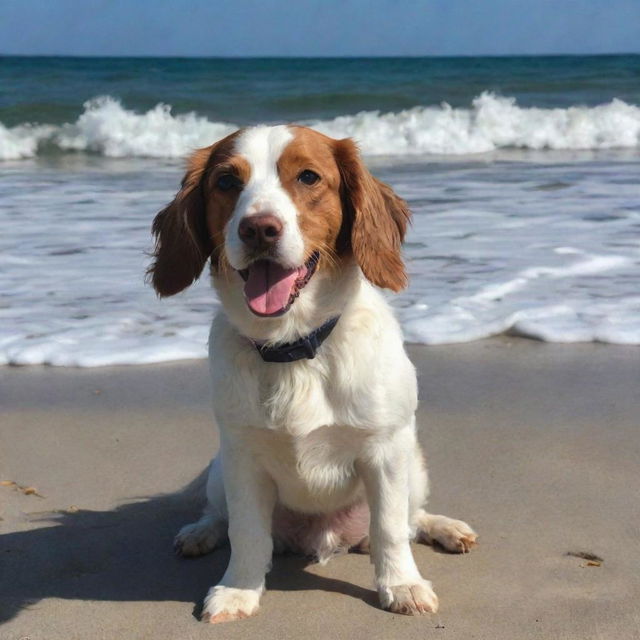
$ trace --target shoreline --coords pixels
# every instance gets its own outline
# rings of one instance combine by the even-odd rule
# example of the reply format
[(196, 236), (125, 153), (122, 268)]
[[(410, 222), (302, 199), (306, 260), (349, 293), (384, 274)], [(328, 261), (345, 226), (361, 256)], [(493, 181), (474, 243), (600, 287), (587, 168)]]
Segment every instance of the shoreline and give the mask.
[[(413, 619), (384, 612), (377, 607), (369, 558), (358, 555), (339, 556), (323, 567), (289, 556), (275, 558), (261, 612), (254, 618), (213, 628), (197, 622), (193, 615), (208, 587), (221, 577), (229, 555), (225, 549), (192, 561), (174, 558), (170, 543), (177, 529), (197, 516), (193, 503), (175, 497), (205, 466), (217, 447), (206, 360), (84, 369), (37, 365), (0, 367), (1, 446), (0, 479), (35, 488), (42, 497), (0, 485), (0, 635), (3, 639), (142, 638), (293, 638), (306, 637), (500, 639), (542, 638), (631, 640), (640, 634), (637, 610), (640, 580), (632, 560), (640, 535), (637, 477), (640, 447), (640, 351), (631, 347), (586, 343), (569, 345), (503, 337), (463, 344), (430, 347), (407, 345), (418, 372), (420, 389), (419, 428), (428, 459), (431, 487), (430, 510), (467, 520), (480, 533), (479, 546), (468, 556), (454, 556), (414, 544), (416, 561), (441, 598), (440, 613)], [(604, 560), (598, 567), (568, 553), (593, 553)]]
[[(404, 346), (408, 353), (422, 353), (423, 350), (436, 352), (444, 350), (458, 352), (480, 348), (494, 348), (519, 346), (523, 347), (547, 349), (611, 349), (611, 353), (636, 349), (640, 359), (640, 344), (630, 343), (615, 343), (596, 340), (567, 342), (560, 342), (543, 340), (533, 336), (507, 331), (502, 333), (467, 341), (428, 344), (404, 340)], [(78, 365), (62, 365), (47, 363), (18, 363), (12, 362), (0, 364), (0, 375), (7, 371), (14, 370), (38, 371), (45, 370), (76, 371), (114, 371), (132, 369), (149, 369), (157, 367), (185, 366), (209, 361), (206, 354), (201, 357), (193, 358), (182, 358), (152, 362), (145, 362), (125, 363), (88, 366)]]

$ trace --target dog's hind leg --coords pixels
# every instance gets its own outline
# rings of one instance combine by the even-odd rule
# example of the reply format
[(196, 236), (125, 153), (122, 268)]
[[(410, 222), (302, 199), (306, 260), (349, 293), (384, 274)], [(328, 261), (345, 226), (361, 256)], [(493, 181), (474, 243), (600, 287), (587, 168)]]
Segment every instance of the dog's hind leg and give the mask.
[(449, 552), (456, 553), (467, 553), (476, 545), (477, 535), (466, 522), (450, 518), (446, 516), (427, 513), (423, 508), (416, 513), (417, 529), (417, 541), (427, 544), (437, 543)]
[(177, 554), (184, 556), (197, 556), (206, 554), (227, 541), (228, 519), (220, 457), (216, 457), (211, 463), (206, 486), (207, 504), (200, 519), (196, 522), (184, 526), (178, 533), (174, 541), (174, 548)]
[(410, 501), (411, 525), (416, 541), (428, 544), (437, 543), (449, 552), (456, 553), (468, 553), (475, 544), (478, 536), (466, 522), (441, 515), (434, 515), (427, 512), (425, 506), (428, 494), (428, 476), (425, 462), (420, 447), (416, 444), (415, 454), (410, 467), (409, 481), (410, 485)]

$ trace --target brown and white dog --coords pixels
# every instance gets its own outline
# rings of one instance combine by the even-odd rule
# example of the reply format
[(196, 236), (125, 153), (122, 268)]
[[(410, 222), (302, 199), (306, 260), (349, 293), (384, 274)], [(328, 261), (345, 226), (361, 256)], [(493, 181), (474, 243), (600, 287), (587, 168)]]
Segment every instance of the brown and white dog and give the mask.
[(210, 258), (212, 280), (224, 308), (213, 321), (209, 344), (215, 415), (221, 434), (220, 453), (211, 464), (207, 486), (208, 505), (200, 521), (182, 528), (176, 539), (177, 550), (185, 555), (203, 554), (228, 538), (232, 549), (229, 565), (221, 581), (207, 593), (203, 617), (213, 623), (247, 617), (257, 612), (274, 549), (289, 548), (325, 560), (341, 549), (370, 547), (382, 607), (406, 615), (437, 611), (438, 601), (429, 581), (422, 578), (412, 555), (410, 541), (438, 542), (451, 552), (467, 552), (477, 537), (466, 523), (424, 511), (428, 490), (426, 466), (416, 437), (417, 374), (404, 351), (401, 329), (377, 287), (400, 291), (407, 281), (400, 250), (410, 214), (404, 201), (367, 171), (352, 140), (336, 140), (299, 126), (257, 126), (239, 131), (192, 155), (181, 189), (172, 203), (158, 214), (153, 225), (157, 243), (151, 273), (154, 287), (161, 297), (175, 294), (193, 283)]

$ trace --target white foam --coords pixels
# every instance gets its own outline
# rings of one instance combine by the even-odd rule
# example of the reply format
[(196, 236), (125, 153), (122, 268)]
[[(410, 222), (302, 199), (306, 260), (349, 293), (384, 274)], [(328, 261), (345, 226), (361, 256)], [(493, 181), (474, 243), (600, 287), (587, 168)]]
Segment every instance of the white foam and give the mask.
[(54, 141), (61, 149), (91, 151), (100, 153), (108, 157), (180, 157), (197, 147), (205, 146), (223, 137), (237, 128), (231, 124), (211, 122), (192, 113), (172, 117), (170, 105), (159, 104), (144, 114), (139, 115), (129, 110), (124, 109), (120, 103), (110, 97), (100, 97), (86, 103), (84, 111), (75, 124), (62, 126), (55, 134)]
[(47, 125), (40, 126), (27, 124), (16, 126), (8, 129), (0, 122), (0, 160), (15, 160), (33, 157), (37, 154), (39, 145), (56, 131), (56, 127)]
[(114, 158), (133, 157), (175, 158), (184, 156), (195, 148), (208, 145), (238, 128), (228, 123), (212, 122), (193, 113), (173, 116), (169, 105), (159, 104), (142, 115), (123, 107), (120, 102), (109, 96), (101, 96), (84, 103), (84, 110), (75, 123), (67, 123), (62, 126), (25, 124), (8, 129), (0, 124), (0, 159), (9, 160), (35, 156), (45, 143), (62, 151), (87, 151)]
[[(428, 245), (428, 249), (409, 248), (412, 285), (398, 311), (408, 341), (430, 344), (442, 344), (470, 341), (508, 331), (549, 342), (603, 342), (619, 344), (640, 344), (640, 301), (636, 284), (640, 271), (640, 240), (635, 230), (640, 221), (638, 190), (632, 175), (638, 171), (638, 163), (605, 165), (588, 163), (563, 166), (511, 165), (507, 164), (446, 172), (446, 176), (427, 175), (421, 190), (434, 200), (434, 205), (417, 205), (413, 233)], [(399, 189), (418, 198), (419, 190), (412, 179)], [(548, 185), (564, 185), (561, 189), (547, 190)], [(493, 189), (486, 183), (494, 181)]]
[(454, 109), (445, 103), (438, 107), (417, 107), (397, 113), (363, 112), (355, 116), (344, 116), (329, 122), (315, 122), (315, 126), (329, 135), (337, 137), (350, 136), (358, 140), (364, 152), (371, 155), (464, 154), (486, 152), (501, 148), (554, 149), (596, 149), (637, 147), (640, 141), (640, 108), (616, 99), (607, 104), (594, 107), (575, 106), (565, 109), (522, 108), (517, 105), (515, 98), (498, 96), (485, 92), (473, 100), (472, 109)]
[[(519, 107), (513, 97), (502, 97), (486, 92), (472, 101), (471, 108), (453, 108), (447, 104), (436, 106), (421, 106), (395, 113), (366, 112), (338, 117), (332, 120), (318, 120), (307, 123), (335, 138), (354, 137), (366, 155), (474, 154), (505, 148), (585, 150), (591, 149), (636, 148), (640, 143), (640, 107), (615, 99), (608, 104), (592, 107), (576, 106), (552, 109)], [(36, 156), (44, 147), (54, 147), (61, 151), (87, 151), (110, 157), (140, 157), (171, 158), (183, 156), (195, 148), (208, 145), (237, 128), (231, 123), (210, 121), (193, 113), (172, 115), (170, 105), (159, 104), (145, 113), (139, 114), (126, 108), (114, 98), (102, 95), (85, 103), (83, 112), (76, 122), (57, 126), (24, 124), (10, 128), (0, 125), (0, 160), (10, 160)]]
[[(551, 342), (597, 341), (640, 346), (640, 262), (638, 161), (614, 162), (608, 152), (603, 161), (537, 164), (529, 162), (401, 162), (378, 173), (408, 200), (415, 215), (404, 252), (411, 281), (408, 290), (389, 298), (410, 341), (433, 345), (474, 340), (508, 331)], [(81, 159), (76, 163), (21, 162), (4, 167), (0, 190), (0, 363), (92, 366), (146, 363), (205, 356), (208, 326), (219, 304), (205, 278), (180, 295), (159, 301), (144, 280), (152, 217), (175, 194), (181, 175), (180, 163), (140, 160)]]

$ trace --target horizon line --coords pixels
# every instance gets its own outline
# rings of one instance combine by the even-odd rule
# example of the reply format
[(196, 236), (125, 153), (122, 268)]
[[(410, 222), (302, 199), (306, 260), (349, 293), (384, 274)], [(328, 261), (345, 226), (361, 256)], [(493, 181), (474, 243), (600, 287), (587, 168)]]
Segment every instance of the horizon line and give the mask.
[(10, 53), (0, 52), (0, 58), (61, 58), (84, 59), (175, 59), (198, 60), (303, 60), (340, 60), (351, 59), (355, 60), (390, 59), (428, 59), (432, 58), (447, 59), (482, 58), (525, 58), (542, 57), (546, 58), (563, 57), (605, 57), (640, 56), (640, 51), (636, 52), (579, 53), (515, 53), (493, 54), (445, 54), (405, 55), (401, 54), (393, 55), (237, 55), (198, 55), (114, 54), (105, 55), (99, 54), (64, 54), (50, 53), (44, 54)]

